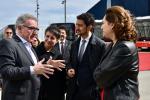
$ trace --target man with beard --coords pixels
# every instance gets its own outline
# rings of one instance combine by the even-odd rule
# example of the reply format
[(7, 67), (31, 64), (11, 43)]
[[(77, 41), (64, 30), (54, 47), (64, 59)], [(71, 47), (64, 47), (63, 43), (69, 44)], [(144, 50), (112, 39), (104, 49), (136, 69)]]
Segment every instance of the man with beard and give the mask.
[(65, 63), (67, 64), (69, 60), (70, 52), (71, 45), (71, 41), (67, 40), (67, 34), (68, 36), (67, 29), (64, 25), (62, 25), (58, 27), (60, 31), (60, 38), (58, 42), (55, 46), (55, 49), (59, 51), (61, 54), (64, 61), (65, 59)]
[(95, 23), (94, 19), (92, 15), (88, 13), (84, 13), (82, 14), (77, 16), (76, 27), (76, 31), (78, 36), (79, 34), (79, 38), (71, 45), (70, 59), (67, 73), (70, 78), (75, 80), (70, 84), (70, 91), (67, 91), (67, 100), (96, 100), (98, 97), (98, 93), (96, 89), (96, 84), (93, 78), (93, 73), (100, 60), (105, 49), (105, 45), (104, 41), (103, 41), (97, 37), (92, 33), (92, 29), (93, 29)]

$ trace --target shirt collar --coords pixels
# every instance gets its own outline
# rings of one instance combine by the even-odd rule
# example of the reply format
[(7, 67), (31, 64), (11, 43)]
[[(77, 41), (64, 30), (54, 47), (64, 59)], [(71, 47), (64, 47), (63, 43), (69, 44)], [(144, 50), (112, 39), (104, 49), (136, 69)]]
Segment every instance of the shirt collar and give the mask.
[(60, 43), (62, 42), (65, 43), (65, 39), (62, 41), (59, 40), (59, 44)]
[(81, 37), (81, 42), (82, 40), (86, 40), (88, 42), (90, 38), (92, 35), (92, 33), (90, 31), (88, 36), (89, 37), (87, 37), (84, 39)]
[(27, 41), (18, 34), (16, 34), (21, 40), (23, 43), (23, 44), (27, 44), (27, 45), (31, 46), (31, 43)]

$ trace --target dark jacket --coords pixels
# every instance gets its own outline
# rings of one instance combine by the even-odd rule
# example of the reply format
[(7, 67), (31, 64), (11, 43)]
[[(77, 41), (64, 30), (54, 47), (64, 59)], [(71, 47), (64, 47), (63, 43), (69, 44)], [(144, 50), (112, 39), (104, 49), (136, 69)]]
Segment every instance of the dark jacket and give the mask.
[[(63, 100), (64, 98), (65, 88), (66, 84), (65, 86), (66, 78), (66, 71), (64, 68), (63, 71), (58, 71), (57, 68), (54, 72), (54, 75), (51, 75), (49, 79), (48, 79), (43, 76), (39, 77), (41, 78), (41, 86), (39, 96), (39, 100)], [(39, 60), (43, 59), (44, 57), (46, 60), (46, 62), (49, 58), (57, 60), (59, 59), (60, 61), (62, 58), (62, 57), (59, 51), (58, 51), (54, 49), (53, 49), (49, 52), (46, 51), (44, 46), (44, 42), (42, 42), (36, 49), (37, 54), (39, 58)]]
[[(79, 38), (72, 44), (71, 49), (70, 58), (70, 62), (69, 67), (74, 68), (76, 73), (76, 76), (72, 79), (71, 80), (70, 85), (67, 92), (67, 100), (95, 100), (97, 97), (96, 88), (96, 84), (93, 78), (93, 73), (100, 60), (105, 49), (105, 45), (104, 42), (97, 37), (93, 34), (90, 39), (85, 51), (81, 62), (78, 61), (78, 51), (80, 42), (80, 38)], [(81, 98), (76, 97), (78, 96), (77, 95), (83, 95), (79, 97)]]
[(13, 39), (3, 40), (0, 43), (0, 49), (1, 47), (0, 54), (0, 72), (2, 75), (3, 80), (2, 91), (2, 100), (37, 100), (38, 95), (40, 86), (40, 81), (38, 77), (37, 76), (30, 73), (30, 66), (33, 66), (34, 64), (34, 63), (29, 53), (23, 43), (20, 39), (19, 37), (15, 36)]
[(58, 42), (54, 47), (55, 50), (59, 52), (62, 56), (63, 60), (65, 60), (66, 65), (69, 61), (70, 53), (71, 45), (71, 41), (67, 40), (66, 39), (64, 46), (64, 50), (63, 55), (60, 51), (60, 43)]
[(111, 43), (108, 47), (107, 50), (102, 58), (102, 59), (99, 65), (95, 70), (94, 75), (96, 81), (100, 89), (104, 88), (104, 100), (139, 100), (138, 81), (137, 77), (138, 75), (139, 69), (139, 65), (138, 52), (136, 47), (134, 43), (132, 42), (122, 41), (118, 41), (113, 47)]

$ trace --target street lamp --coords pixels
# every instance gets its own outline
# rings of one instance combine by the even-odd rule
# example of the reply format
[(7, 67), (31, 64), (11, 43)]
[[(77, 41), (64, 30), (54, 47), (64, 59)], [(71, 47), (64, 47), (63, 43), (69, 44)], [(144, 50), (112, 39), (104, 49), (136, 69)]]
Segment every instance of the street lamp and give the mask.
[(66, 24), (66, 0), (63, 0), (61, 4), (64, 4), (64, 21)]
[(38, 22), (40, 21), (38, 20), (39, 18), (38, 19), (39, 13), (39, 5), (38, 0), (36, 0), (36, 14)]

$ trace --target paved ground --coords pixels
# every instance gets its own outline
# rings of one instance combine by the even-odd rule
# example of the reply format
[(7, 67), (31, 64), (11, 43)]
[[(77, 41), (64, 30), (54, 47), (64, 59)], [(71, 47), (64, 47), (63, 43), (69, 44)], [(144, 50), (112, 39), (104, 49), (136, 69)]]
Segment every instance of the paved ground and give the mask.
[[(139, 84), (140, 96), (141, 94), (140, 100), (150, 100), (150, 71), (141, 71), (139, 74)], [(0, 90), (0, 96), (1, 94), (1, 88)], [(1, 96), (0, 99), (1, 100)]]
[(140, 100), (150, 100), (150, 71), (141, 71), (139, 74), (139, 84), (140, 96), (141, 94)]

